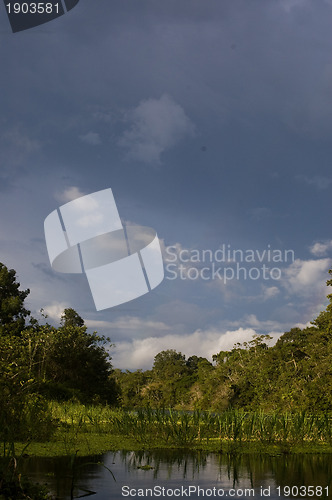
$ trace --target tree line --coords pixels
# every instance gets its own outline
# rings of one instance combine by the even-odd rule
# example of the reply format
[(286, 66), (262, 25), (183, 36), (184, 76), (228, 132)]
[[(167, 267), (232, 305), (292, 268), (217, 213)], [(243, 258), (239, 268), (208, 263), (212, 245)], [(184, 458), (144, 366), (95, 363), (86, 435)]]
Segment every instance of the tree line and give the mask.
[[(24, 303), (30, 290), (20, 290), (15, 271), (0, 263), (0, 431), (5, 439), (10, 439), (12, 431), (16, 440), (25, 435), (38, 438), (48, 434), (51, 427), (47, 407), (47, 400), (76, 400), (86, 404), (105, 404), (130, 408), (173, 408), (186, 410), (201, 409), (216, 411), (232, 408), (290, 411), (307, 410), (314, 412), (332, 410), (332, 294), (328, 295), (329, 305), (306, 329), (294, 328), (283, 334), (273, 346), (269, 347), (270, 336), (258, 335), (248, 342), (235, 345), (231, 351), (222, 351), (214, 355), (212, 363), (204, 357), (190, 356), (187, 360), (184, 354), (171, 349), (157, 353), (151, 370), (123, 371), (113, 368), (107, 347), (111, 346), (109, 338), (88, 332), (83, 320), (76, 311), (70, 308), (64, 310), (60, 326), (56, 328), (48, 323), (46, 316), (44, 324), (40, 324), (25, 307)], [(328, 279), (327, 285), (332, 286), (332, 279)]]
[[(187, 359), (183, 354), (174, 350), (164, 351), (156, 355), (152, 370), (130, 372), (114, 371), (114, 376), (120, 389), (120, 403), (126, 408), (148, 406), (152, 408), (166, 407), (188, 410), (198, 409), (220, 411), (231, 408), (242, 408), (247, 410), (282, 411), (298, 411), (323, 412), (332, 410), (332, 294), (328, 294), (329, 303), (326, 309), (306, 329), (294, 328), (283, 334), (273, 346), (269, 346), (270, 335), (256, 335), (251, 341), (235, 345), (232, 350), (219, 352), (213, 356), (213, 363), (203, 357), (191, 356)], [(328, 279), (327, 285), (332, 286), (332, 279)]]

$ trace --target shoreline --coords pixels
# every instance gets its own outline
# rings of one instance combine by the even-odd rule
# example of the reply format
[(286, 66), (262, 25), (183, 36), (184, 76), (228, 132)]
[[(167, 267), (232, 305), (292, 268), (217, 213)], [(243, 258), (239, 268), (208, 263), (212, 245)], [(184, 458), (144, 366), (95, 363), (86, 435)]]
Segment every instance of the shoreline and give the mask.
[(293, 444), (289, 442), (273, 443), (264, 443), (257, 441), (241, 441), (221, 440), (218, 438), (212, 438), (207, 442), (202, 441), (182, 446), (171, 444), (168, 445), (157, 439), (146, 442), (140, 442), (132, 438), (124, 436), (81, 432), (83, 433), (77, 433), (74, 439), (55, 439), (51, 441), (41, 442), (22, 443), (15, 443), (15, 454), (26, 456), (50, 457), (71, 456), (75, 454), (79, 456), (89, 456), (103, 454), (108, 452), (123, 451), (151, 451), (163, 449), (196, 452), (215, 453), (229, 455), (265, 455), (276, 456), (302, 454), (332, 454), (332, 445), (325, 443), (320, 443), (306, 442)]

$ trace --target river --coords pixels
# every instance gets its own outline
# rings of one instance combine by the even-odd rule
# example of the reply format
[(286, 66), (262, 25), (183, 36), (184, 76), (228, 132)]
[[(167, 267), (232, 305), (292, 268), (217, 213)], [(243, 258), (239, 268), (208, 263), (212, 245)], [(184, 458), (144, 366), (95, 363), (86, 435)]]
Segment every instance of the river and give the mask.
[(96, 457), (78, 457), (74, 460), (68, 457), (48, 458), (29, 457), (24, 459), (22, 471), (35, 481), (48, 486), (58, 500), (67, 500), (73, 498), (89, 498), (97, 500), (104, 500), (130, 498), (168, 498), (173, 497), (197, 499), (202, 498), (268, 498), (275, 500), (279, 498), (328, 499), (332, 494), (332, 455), (297, 455), (259, 456), (247, 455), (229, 456), (199, 452), (187, 452), (176, 450), (162, 450), (150, 452), (110, 452)]

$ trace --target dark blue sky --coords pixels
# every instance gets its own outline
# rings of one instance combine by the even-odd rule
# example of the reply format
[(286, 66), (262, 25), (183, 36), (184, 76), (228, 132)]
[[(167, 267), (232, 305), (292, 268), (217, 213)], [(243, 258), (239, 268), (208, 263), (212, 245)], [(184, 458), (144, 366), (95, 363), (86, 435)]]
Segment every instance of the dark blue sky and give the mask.
[[(29, 306), (34, 314), (42, 307), (55, 322), (64, 307), (74, 307), (90, 327), (110, 336), (116, 345), (112, 352), (115, 367), (147, 368), (158, 351), (169, 348), (206, 356), (246, 340), (256, 333), (270, 333), (275, 336), (297, 324), (306, 325), (325, 305), (327, 271), (332, 265), (331, 203), (332, 57), (332, 2), (328, 0), (227, 0), (137, 1), (81, 0), (71, 12), (43, 26), (12, 34), (3, 4), (0, 8), (1, 115), (0, 127), (0, 261), (17, 270), (22, 286), (30, 288)], [(170, 280), (166, 262), (166, 280), (152, 292), (130, 303), (96, 313), (85, 277), (54, 273), (49, 264), (43, 233), (43, 220), (58, 206), (78, 196), (111, 187), (122, 219), (155, 228), (164, 247), (176, 246), (179, 258), (182, 250), (216, 250), (224, 245), (236, 250), (293, 249), (295, 262), (256, 262), (244, 264), (248, 274), (251, 267), (279, 267), (279, 279), (232, 279), (225, 284), (221, 279), (191, 279), (206, 263), (184, 262), (187, 279)], [(235, 269), (237, 262), (221, 264)]]

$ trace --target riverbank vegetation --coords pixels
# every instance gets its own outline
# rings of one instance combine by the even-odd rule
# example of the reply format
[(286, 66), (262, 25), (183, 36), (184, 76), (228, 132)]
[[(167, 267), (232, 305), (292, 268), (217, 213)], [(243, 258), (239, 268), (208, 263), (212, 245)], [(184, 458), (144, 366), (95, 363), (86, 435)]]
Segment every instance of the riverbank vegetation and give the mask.
[[(152, 409), (128, 410), (103, 406), (87, 406), (72, 402), (58, 403), (52, 402), (48, 408), (57, 425), (57, 429), (50, 440), (45, 443), (30, 443), (29, 452), (38, 455), (71, 455), (75, 453), (87, 455), (110, 450), (126, 449), (131, 450), (147, 450), (163, 448), (182, 448), (235, 454), (239, 452), (252, 453), (332, 452), (332, 416), (326, 413), (318, 414), (310, 414), (306, 412), (285, 413), (236, 410), (228, 410), (218, 413), (196, 410), (192, 412), (161, 409)], [(23, 451), (23, 443), (18, 446), (18, 451)]]
[[(113, 369), (109, 353), (110, 339), (88, 331), (82, 318), (72, 309), (65, 309), (58, 329), (49, 324), (46, 317), (43, 325), (34, 319), (23, 305), (30, 290), (21, 290), (14, 271), (0, 263), (0, 439), (3, 444), (4, 456), (0, 481), (4, 484), (5, 470), (11, 470), (16, 459), (16, 453), (29, 443), (29, 450), (45, 449), (70, 454), (77, 449), (85, 453), (130, 447), (145, 449), (156, 447), (188, 447), (225, 452), (276, 449), (283, 452), (297, 449), (331, 451), (332, 379), (332, 294), (328, 295), (329, 305), (306, 329), (294, 328), (282, 335), (273, 347), (269, 345), (270, 337), (262, 335), (256, 336), (250, 342), (235, 345), (231, 351), (216, 352), (212, 361), (193, 355), (187, 359), (183, 354), (170, 349), (157, 354), (151, 370), (130, 372)], [(332, 278), (326, 283), (332, 286)]]

